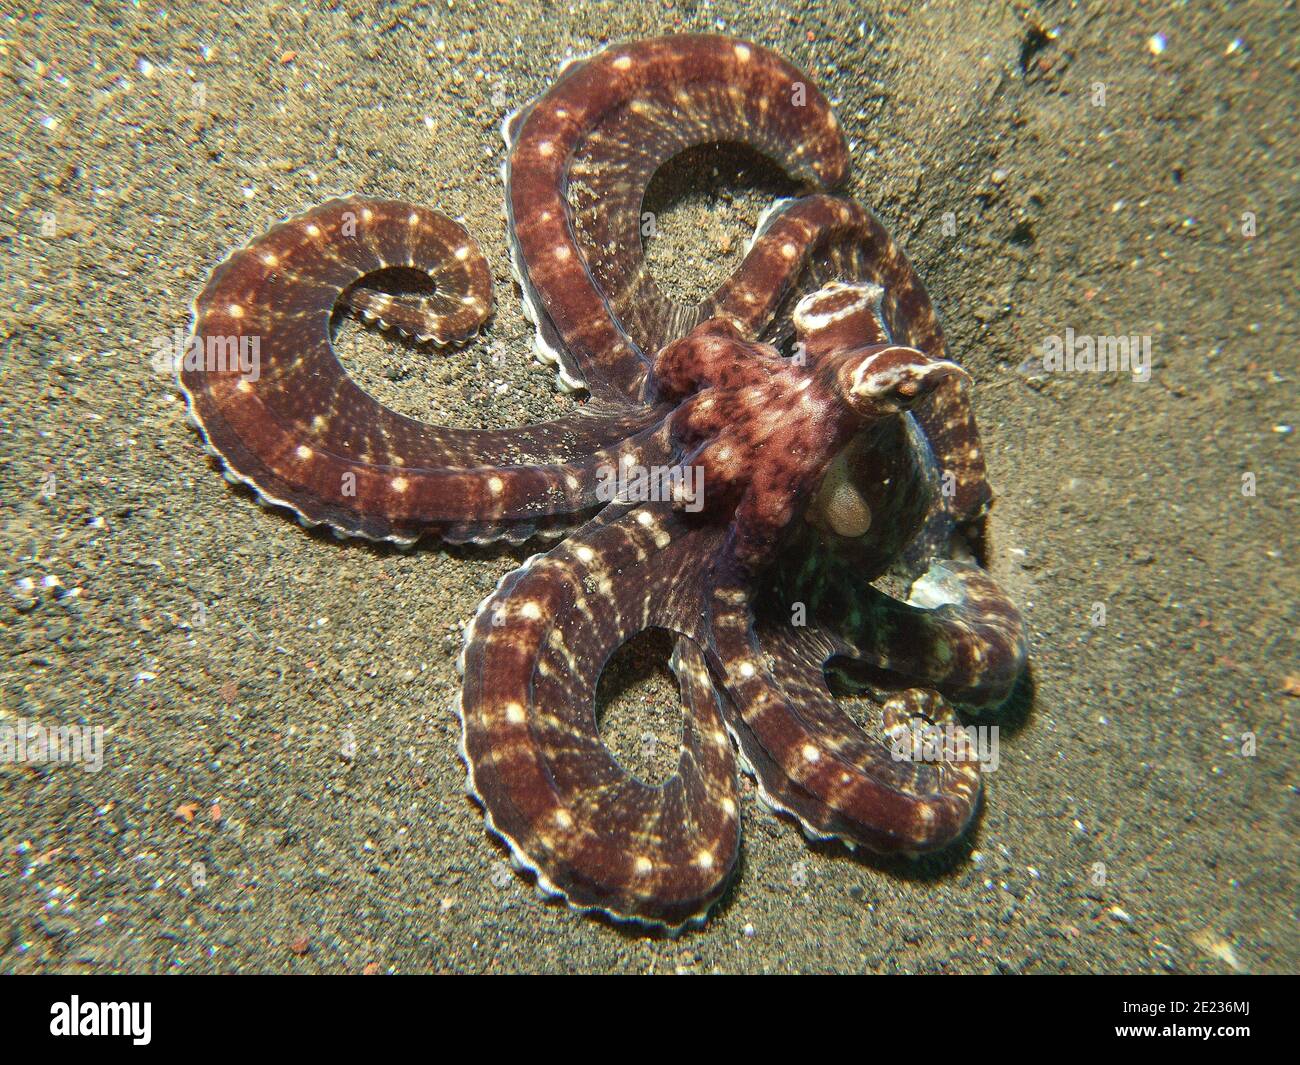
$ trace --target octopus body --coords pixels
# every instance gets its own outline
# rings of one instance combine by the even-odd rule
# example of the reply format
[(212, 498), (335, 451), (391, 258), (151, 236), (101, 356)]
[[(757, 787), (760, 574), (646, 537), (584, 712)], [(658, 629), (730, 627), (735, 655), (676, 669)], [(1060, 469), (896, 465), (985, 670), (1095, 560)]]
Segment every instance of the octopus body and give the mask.
[[(827, 101), (796, 69), (763, 47), (721, 36), (676, 36), (616, 46), (568, 66), (548, 92), (507, 120), (506, 196), (513, 263), (541, 359), (556, 365), (562, 387), (587, 391), (586, 404), (555, 421), (498, 431), (429, 426), (386, 409), (350, 380), (331, 348), (330, 318), (338, 306), (424, 342), (462, 343), (486, 322), (493, 306), (489, 270), (480, 248), (459, 223), (422, 206), (352, 197), (330, 201), (275, 227), (217, 267), (198, 299), (179, 378), (193, 418), (230, 477), (253, 486), (260, 498), (344, 535), (408, 544), (425, 535), (452, 542), (563, 538), (506, 576), (467, 627), (459, 708), (470, 788), (494, 830), (544, 891), (613, 917), (673, 928), (703, 920), (736, 869), (740, 837), (738, 767), (755, 776), (762, 799), (795, 818), (809, 835), (888, 852), (918, 853), (945, 846), (963, 833), (980, 800), (980, 766), (962, 742), (953, 707), (996, 707), (1016, 683), (1027, 653), (1019, 614), (967, 551), (962, 535), (991, 503), (965, 373), (945, 357), (943, 336), (923, 286), (904, 255), (868, 211), (830, 191), (848, 174), (847, 146)], [(761, 151), (806, 189), (768, 212), (737, 271), (701, 305), (679, 305), (663, 294), (646, 268), (640, 225), (643, 192), (657, 169), (685, 148), (734, 141)], [(627, 773), (601, 741), (595, 709), (596, 682), (616, 649), (649, 627), (671, 632), (685, 726), (675, 775), (655, 788)], [(864, 728), (835, 699), (827, 671), (853, 675), (879, 717)], [(899, 756), (898, 736), (921, 729), (946, 737), (927, 758)], [(381, 282), (396, 269), (424, 279), (423, 291), (385, 291)], [(886, 574), (911, 582), (906, 601), (877, 588)], [(256, 351), (255, 373), (236, 353)]]

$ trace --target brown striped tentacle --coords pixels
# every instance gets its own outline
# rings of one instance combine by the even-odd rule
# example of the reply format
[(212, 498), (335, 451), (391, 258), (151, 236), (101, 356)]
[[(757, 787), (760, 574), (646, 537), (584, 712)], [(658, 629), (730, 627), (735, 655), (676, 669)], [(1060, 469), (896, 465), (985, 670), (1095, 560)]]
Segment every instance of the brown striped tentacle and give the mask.
[(660, 627), (690, 637), (699, 618), (700, 560), (717, 549), (718, 530), (685, 527), (667, 504), (616, 504), (555, 548), (508, 575), (482, 606), (467, 632), (461, 709), (471, 789), (484, 805), (492, 828), (507, 841), (516, 860), (537, 872), (540, 886), (580, 908), (598, 909), (619, 918), (677, 927), (705, 913), (722, 892), (735, 866), (739, 840), (735, 760), (701, 654), (689, 639), (680, 639), (673, 659), (684, 702), (683, 742), (676, 774), (660, 787), (650, 787), (628, 773), (601, 742), (594, 705), (596, 686), (605, 664), (620, 645), (647, 628)]
[[(826, 683), (825, 664), (844, 647), (815, 623), (795, 627), (784, 621), (756, 623), (746, 593), (739, 587), (722, 585), (713, 591), (710, 648), (733, 714), (728, 719), (746, 762), (770, 804), (797, 817), (809, 836), (839, 839), (880, 852), (922, 853), (948, 845), (964, 831), (978, 804), (980, 781), (979, 763), (963, 749), (945, 749), (943, 758), (934, 762), (897, 757), (885, 729), (907, 716), (919, 697), (907, 691), (896, 693), (882, 705), (879, 729), (863, 730), (839, 705)], [(931, 706), (936, 694), (920, 700)]]
[(859, 619), (858, 626), (839, 625), (852, 657), (914, 683), (932, 687), (954, 702), (972, 708), (996, 707), (1008, 698), (1025, 665), (1029, 645), (1020, 613), (994, 580), (974, 562), (935, 559), (922, 576), (913, 582), (906, 603), (870, 587), (857, 590), (860, 602), (853, 612), (827, 616)]
[[(748, 770), (755, 775), (767, 803), (796, 817), (808, 835), (833, 837), (878, 851), (918, 853), (943, 847), (961, 835), (978, 806), (980, 767), (972, 740), (959, 724), (952, 703), (987, 708), (1005, 700), (1024, 666), (1026, 646), (1022, 623), (1013, 605), (984, 572), (970, 563), (936, 562), (924, 579), (914, 583), (912, 600), (903, 604), (869, 586), (855, 587), (851, 574), (841, 573), (836, 582), (846, 591), (843, 600), (819, 599), (817, 617), (793, 623), (785, 605), (768, 603), (756, 622), (727, 705), (736, 709), (729, 719)], [(826, 680), (831, 665), (858, 682), (878, 707), (879, 721), (864, 731), (841, 707)], [(743, 611), (736, 611), (717, 629), (719, 654), (744, 643)], [(911, 753), (923, 750), (932, 743), (932, 756), (918, 761)], [(743, 661), (758, 662), (752, 676)]]
[[(334, 200), (275, 227), (220, 265), (195, 303), (191, 345), (178, 371), (192, 415), (233, 478), (248, 482), (268, 501), (288, 506), (309, 524), (325, 523), (343, 533), (408, 543), (428, 531), (454, 541), (504, 536), (521, 540), (536, 531), (568, 526), (595, 510), (601, 470), (633, 453), (650, 462), (661, 450), (660, 413), (648, 408), (576, 414), (547, 423), (504, 430), (468, 430), (429, 425), (398, 414), (378, 403), (349, 377), (330, 343), (330, 319), (340, 295), (363, 313), (383, 310), (373, 289), (353, 287), (364, 277), (392, 267), (422, 272), (432, 279), (434, 294), (403, 298), (392, 318), (417, 335), (456, 341), (472, 334), (490, 313), (491, 281), (482, 252), (461, 226), (435, 211), (402, 203), (355, 199)], [(230, 355), (242, 351), (253, 357), (242, 363)]]
[(760, 224), (750, 249), (736, 273), (714, 295), (719, 311), (739, 319), (757, 333), (769, 337), (793, 329), (795, 307), (803, 297), (833, 282), (873, 282), (883, 289), (880, 310), (890, 341), (920, 349), (933, 358), (944, 358), (943, 334), (925, 290), (907, 258), (877, 219), (854, 201), (823, 193), (778, 203)]
[(842, 133), (825, 97), (797, 70), (770, 50), (717, 35), (681, 35), (612, 46), (567, 68), (551, 89), (508, 122), (507, 203), (517, 270), (539, 331), (539, 350), (548, 361), (558, 360), (569, 381), (607, 399), (644, 400), (648, 371), (655, 349), (709, 315), (698, 310), (677, 308), (661, 294), (645, 270), (641, 226), (642, 195), (660, 165), (690, 146), (721, 141), (742, 142), (765, 154), (796, 179), (812, 187), (834, 187), (847, 173), (848, 156)]
[[(437, 282), (435, 294), (392, 293), (362, 284), (353, 285), (340, 294), (339, 302), (365, 321), (397, 332), (418, 342), (444, 346), (463, 343), (476, 334), (484, 318), (471, 307), (464, 306), (445, 282)], [(429, 272), (436, 278), (436, 269)]]

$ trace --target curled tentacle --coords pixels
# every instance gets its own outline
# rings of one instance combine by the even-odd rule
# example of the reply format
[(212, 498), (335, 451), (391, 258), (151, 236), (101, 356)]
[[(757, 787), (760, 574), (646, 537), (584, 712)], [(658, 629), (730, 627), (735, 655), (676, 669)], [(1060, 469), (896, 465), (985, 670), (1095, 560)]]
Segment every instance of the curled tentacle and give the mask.
[[(799, 330), (797, 309), (803, 298), (832, 284), (870, 282), (882, 289), (878, 305), (886, 340), (916, 348), (935, 358), (943, 358), (943, 334), (926, 292), (905, 254), (875, 217), (854, 201), (822, 193), (777, 203), (759, 224), (751, 248), (738, 270), (715, 294), (717, 313), (735, 317), (764, 339), (782, 344), (799, 331), (807, 341), (810, 329)], [(858, 340), (857, 344), (881, 342), (869, 336)]]
[(339, 302), (365, 321), (396, 332), (419, 343), (430, 343), (440, 347), (463, 343), (474, 336), (481, 324), (480, 314), (471, 307), (465, 306), (455, 294), (457, 286), (439, 278), (436, 264), (428, 273), (435, 279), (435, 292), (430, 295), (411, 292), (390, 293), (368, 285), (356, 284), (340, 293)]
[[(573, 524), (595, 510), (601, 470), (633, 454), (650, 463), (663, 451), (656, 428), (663, 413), (647, 408), (592, 414), (580, 412), (555, 421), (506, 430), (464, 430), (426, 424), (390, 411), (349, 378), (331, 346), (330, 317), (341, 295), (363, 313), (389, 313), (416, 335), (462, 340), (475, 331), (490, 311), (491, 281), (482, 253), (461, 226), (435, 211), (393, 201), (334, 200), (274, 228), (220, 265), (195, 303), (192, 337), (178, 370), (193, 418), (234, 477), (248, 482), (268, 501), (288, 506), (309, 524), (326, 523), (343, 533), (408, 542), (429, 531), (454, 541), (502, 535), (521, 540), (539, 529)], [(433, 296), (393, 297), (395, 310), (383, 308), (373, 289), (352, 287), (364, 276), (393, 267), (426, 272), (434, 284)]]
[(843, 136), (826, 99), (797, 69), (763, 47), (716, 36), (679, 35), (613, 46), (568, 67), (550, 90), (507, 122), (507, 202), (517, 273), (539, 331), (539, 353), (549, 361), (559, 361), (568, 380), (602, 398), (643, 401), (654, 350), (712, 313), (705, 308), (678, 308), (660, 293), (644, 266), (641, 207), (645, 189), (659, 166), (687, 147), (721, 141), (742, 142), (762, 152), (798, 180), (817, 187), (835, 186), (847, 173), (848, 157)]
[(796, 816), (810, 835), (837, 838), (881, 852), (919, 853), (946, 846), (962, 833), (976, 809), (980, 790), (979, 764), (960, 751), (948, 750), (937, 763), (897, 757), (885, 734), (885, 724), (896, 722), (896, 714), (883, 717), (879, 733), (866, 732), (838, 705), (824, 678), (826, 663), (843, 649), (821, 629), (769, 621), (757, 628), (748, 597), (740, 587), (722, 584), (712, 593), (710, 614), (712, 662), (734, 712), (729, 721), (745, 758), (771, 804)]
[(676, 774), (661, 787), (648, 786), (626, 772), (601, 741), (594, 708), (596, 687), (603, 668), (618, 647), (644, 629), (657, 626), (690, 637), (700, 615), (698, 559), (713, 550), (719, 537), (715, 530), (686, 528), (666, 504), (614, 505), (562, 544), (508, 575), (484, 603), (467, 633), (461, 710), (471, 789), (485, 806), (492, 828), (508, 842), (516, 859), (537, 872), (542, 889), (563, 895), (574, 906), (599, 909), (616, 917), (673, 926), (704, 914), (722, 892), (736, 862), (739, 834), (734, 757), (700, 651), (687, 639), (679, 639), (673, 662), (682, 690), (685, 715), (682, 748)]
[(866, 601), (853, 616), (859, 621), (855, 631), (843, 632), (856, 657), (877, 668), (936, 689), (964, 707), (993, 707), (1006, 700), (1023, 670), (1028, 650), (1022, 617), (1007, 596), (985, 571), (972, 562), (935, 559), (922, 576), (913, 582), (908, 600), (904, 603), (872, 587), (861, 591)]

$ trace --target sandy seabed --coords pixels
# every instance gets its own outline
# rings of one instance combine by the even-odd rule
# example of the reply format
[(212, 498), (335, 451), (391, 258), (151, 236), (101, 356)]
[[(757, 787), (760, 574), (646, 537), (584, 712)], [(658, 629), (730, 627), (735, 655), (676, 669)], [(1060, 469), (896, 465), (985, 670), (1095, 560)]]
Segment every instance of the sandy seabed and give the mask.
[[(54, 4), (37, 17), (7, 5), (0, 21), (0, 578), (0, 722), (102, 728), (102, 762), (0, 764), (0, 971), (1279, 972), (1297, 969), (1296, 730), (1297, 278), (1295, 9), (1274, 3), (1097, 5), (1024, 16), (1005, 3), (874, 4), (361, 4)], [(988, 564), (1026, 612), (1033, 645), (1028, 700), (1002, 737), (981, 820), (953, 852), (918, 863), (854, 857), (837, 845), (811, 846), (744, 791), (744, 856), (737, 880), (705, 929), (671, 939), (633, 935), (543, 901), (512, 872), (465, 793), (454, 712), (461, 628), (479, 602), (528, 550), (384, 550), (312, 534), (227, 487), (188, 424), (173, 383), (150, 366), (157, 341), (187, 327), (190, 303), (216, 261), (275, 221), (343, 191), (412, 200), (465, 218), (497, 275), (498, 312), (485, 336), (460, 352), (426, 354), (345, 324), (339, 351), (363, 386), (398, 411), (448, 425), (509, 425), (556, 416), (574, 403), (531, 364), (531, 333), (509, 279), (500, 178), (500, 117), (545, 89), (561, 61), (619, 39), (718, 29), (771, 46), (810, 74), (836, 105), (855, 160), (850, 189), (905, 245), (945, 322), (953, 354), (970, 370), (996, 501)], [(651, 263), (665, 289), (695, 299), (731, 271), (771, 193), (699, 167), (666, 192)], [(605, 720), (611, 744), (634, 767), (647, 729), (673, 743), (676, 713), (661, 672), (632, 663)], [(1150, 337), (1151, 375), (1033, 371), (1045, 337)]]

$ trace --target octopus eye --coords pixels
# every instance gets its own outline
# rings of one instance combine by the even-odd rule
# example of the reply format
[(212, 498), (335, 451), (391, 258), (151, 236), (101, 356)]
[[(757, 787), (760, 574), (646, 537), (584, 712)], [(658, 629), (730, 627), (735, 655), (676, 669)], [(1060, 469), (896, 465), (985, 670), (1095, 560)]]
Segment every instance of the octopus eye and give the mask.
[(907, 410), (916, 400), (932, 391), (946, 377), (965, 374), (955, 363), (932, 359), (916, 349), (890, 345), (863, 348), (846, 356), (840, 368), (840, 381), (845, 401), (863, 417), (879, 417)]

